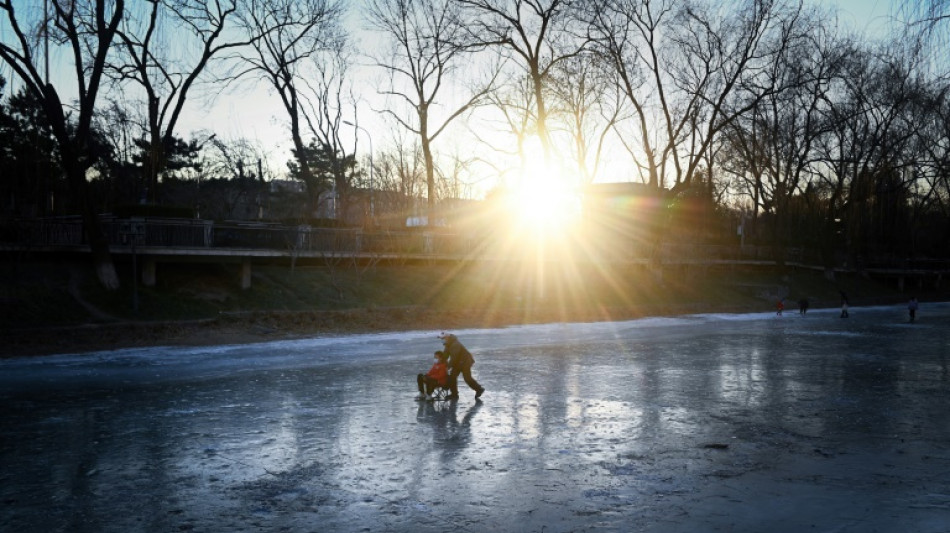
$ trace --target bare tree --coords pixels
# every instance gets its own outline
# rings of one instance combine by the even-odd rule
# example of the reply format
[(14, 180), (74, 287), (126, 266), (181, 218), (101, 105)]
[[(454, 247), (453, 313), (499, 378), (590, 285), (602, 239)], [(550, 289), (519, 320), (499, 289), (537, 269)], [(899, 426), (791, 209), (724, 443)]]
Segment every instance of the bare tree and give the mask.
[(950, 0), (900, 0), (897, 4), (898, 14), (903, 15), (906, 26), (897, 30), (902, 32), (899, 39), (915, 38), (922, 50), (930, 53), (931, 68), (941, 71), (940, 75), (945, 79), (950, 76), (950, 60), (947, 53), (947, 47), (950, 42)]
[(752, 200), (752, 230), (754, 234), (759, 214), (763, 213), (772, 217), (773, 242), (779, 247), (778, 260), (782, 262), (784, 248), (792, 222), (789, 207), (794, 197), (803, 193), (815, 171), (815, 145), (827, 133), (828, 123), (823, 119), (838, 86), (847, 56), (856, 49), (850, 40), (837, 37), (833, 31), (819, 22), (819, 13), (802, 20), (808, 30), (792, 41), (776, 58), (776, 65), (768, 74), (777, 78), (769, 84), (781, 88), (758, 99), (754, 107), (731, 122), (724, 132), (722, 140), (727, 147), (723, 158), (725, 170), (737, 176)]
[[(829, 131), (816, 146), (822, 171), (815, 174), (817, 184), (826, 196), (821, 251), (826, 265), (834, 264), (835, 252), (842, 249), (847, 251), (850, 263), (857, 266), (860, 258), (866, 251), (869, 212), (886, 189), (892, 189), (893, 193), (905, 197), (913, 175), (904, 171), (906, 154), (924, 118), (912, 110), (919, 107), (920, 89), (920, 70), (914, 55), (908, 55), (898, 45), (875, 50), (865, 49), (848, 55), (845, 74), (836, 90), (836, 97), (824, 116)], [(899, 247), (904, 247), (910, 243), (903, 235)]]
[[(645, 0), (639, 3), (620, 0), (596, 0), (588, 4), (588, 15), (595, 48), (614, 69), (617, 82), (633, 115), (632, 125), (622, 137), (646, 183), (669, 201), (693, 188), (693, 179), (713, 175), (713, 169), (704, 167), (717, 139), (731, 122), (754, 107), (761, 98), (779, 90), (773, 83), (782, 79), (770, 74), (778, 62), (779, 55), (800, 28), (798, 22), (802, 6), (792, 0), (747, 0), (721, 8), (714, 4), (674, 0)], [(655, 258), (664, 234), (670, 229), (669, 220), (660, 220), (649, 232)]]
[[(118, 36), (122, 44), (121, 53), (109, 63), (108, 72), (120, 82), (131, 81), (143, 90), (146, 107), (147, 156), (144, 160), (145, 183), (150, 199), (158, 198), (159, 176), (166, 166), (167, 150), (173, 145), (175, 129), (193, 87), (213, 59), (227, 50), (245, 46), (255, 39), (257, 35), (249, 34), (234, 40), (223, 39), (223, 35), (241, 35), (237, 32), (226, 32), (227, 27), (236, 17), (239, 6), (237, 0), (145, 0), (143, 8), (135, 11), (136, 17), (127, 17), (120, 26)], [(168, 39), (184, 39), (186, 43), (174, 45)], [(166, 35), (162, 29), (170, 26), (175, 35)], [(189, 33), (195, 41), (189, 41), (182, 34)], [(180, 57), (173, 57), (174, 50), (181, 50)]]
[(901, 9), (909, 15), (911, 24), (917, 26), (921, 26), (926, 32), (946, 32), (947, 25), (950, 24), (950, 1), (946, 0), (902, 0), (901, 5)]
[[(339, 202), (339, 209), (343, 220), (352, 212), (352, 208), (367, 204), (355, 205), (357, 188), (367, 189), (355, 181), (363, 175), (358, 170), (355, 155), (358, 148), (358, 131), (354, 131), (353, 142), (345, 142), (342, 137), (343, 124), (357, 124), (344, 118), (344, 116), (356, 117), (356, 99), (349, 84), (348, 67), (353, 62), (343, 49), (331, 55), (314, 58), (314, 71), (307, 86), (308, 90), (305, 94), (303, 113), (310, 134), (322, 153), (325, 160), (320, 171), (329, 178)], [(366, 223), (365, 209), (361, 209), (364, 213), (360, 218)], [(351, 145), (354, 151), (348, 150)]]
[[(5, 14), (14, 39), (0, 42), (0, 57), (23, 82), (25, 90), (40, 101), (59, 147), (59, 155), (73, 195), (82, 205), (84, 226), (99, 281), (108, 290), (119, 288), (119, 281), (106, 238), (102, 231), (101, 223), (90, 198), (86, 173), (96, 160), (92, 138), (93, 119), (107, 57), (114, 47), (117, 31), (125, 13), (125, 1), (118, 0), (49, 0), (51, 14), (30, 21), (16, 10), (19, 2), (1, 0), (0, 10)], [(45, 57), (38, 43), (32, 37), (45, 34), (54, 45), (66, 48), (72, 63), (73, 79), (64, 81), (59, 86), (47, 80), (43, 66), (37, 63)], [(75, 102), (63, 102), (64, 91), (71, 91), (70, 83), (74, 83), (77, 94)]]
[(375, 154), (375, 175), (378, 194), (377, 209), (389, 226), (400, 226), (404, 224), (406, 217), (416, 214), (416, 200), (423, 198), (427, 188), (424, 159), (416, 136), (403, 129), (392, 130), (393, 137), (389, 142), (391, 149)]
[(203, 136), (202, 149), (201, 176), (206, 179), (225, 179), (254, 180), (264, 183), (273, 179), (273, 172), (265, 162), (268, 156), (264, 147), (254, 140), (244, 138), (222, 139), (218, 135), (207, 131), (198, 132), (198, 136)]
[[(521, 76), (515, 80), (505, 83), (486, 97), (489, 105), (498, 112), (498, 118), (492, 117), (488, 122), (488, 127), (480, 129), (473, 129), (472, 133), (479, 142), (488, 147), (489, 157), (479, 157), (477, 162), (490, 168), (492, 172), (501, 177), (502, 190), (510, 172), (515, 168), (522, 168), (526, 166), (527, 153), (525, 146), (532, 133), (535, 120), (534, 92), (526, 76)], [(510, 159), (517, 159), (521, 165), (509, 165)]]
[[(932, 92), (929, 117), (922, 121), (918, 147), (920, 155), (914, 172), (922, 183), (922, 188), (932, 193), (930, 199), (935, 218), (950, 220), (950, 84), (944, 83), (935, 87)], [(944, 242), (950, 242), (950, 226), (936, 237)]]
[(530, 82), (535, 110), (534, 131), (540, 139), (546, 158), (551, 157), (552, 147), (548, 124), (547, 93), (547, 83), (551, 70), (560, 62), (580, 54), (587, 44), (586, 36), (577, 37), (576, 32), (582, 32), (575, 17), (574, 2), (570, 0), (456, 0), (475, 16), (466, 25), (471, 34), (471, 42), (476, 45), (497, 47), (504, 54), (522, 62)]
[(251, 53), (233, 57), (235, 67), (231, 80), (253, 76), (266, 82), (277, 94), (289, 120), (289, 131), (299, 167), (299, 177), (305, 184), (312, 201), (324, 190), (323, 179), (315, 173), (307, 156), (310, 150), (304, 136), (311, 130), (306, 115), (309, 111), (307, 76), (313, 73), (313, 61), (321, 55), (338, 53), (344, 44), (340, 22), (343, 12), (342, 4), (335, 0), (247, 0), (247, 5), (240, 13), (241, 26), (246, 35), (261, 36), (252, 42)]
[[(787, 6), (780, 0), (747, 0), (727, 11), (713, 11), (707, 6), (676, 0), (650, 0), (634, 3), (617, 0), (605, 0), (596, 4), (590, 13), (599, 51), (613, 64), (623, 92), (636, 115), (636, 133), (650, 186), (664, 188), (670, 179), (673, 192), (688, 188), (715, 136), (731, 121), (753, 107), (758, 99), (778, 89), (768, 84), (776, 78), (767, 74), (796, 27), (800, 5)], [(728, 105), (738, 99), (745, 103), (741, 106)]]
[(451, 90), (450, 77), (456, 73), (468, 48), (462, 40), (466, 27), (456, 0), (370, 0), (369, 17), (371, 25), (385, 36), (389, 44), (386, 55), (376, 60), (376, 65), (386, 71), (389, 77), (389, 86), (383, 93), (405, 103), (411, 111), (404, 115), (392, 109), (385, 110), (400, 126), (418, 136), (425, 164), (429, 224), (435, 211), (437, 195), (435, 179), (436, 171), (432, 145), (453, 121), (481, 102), (491, 87), (491, 82), (472, 90), (455, 105), (444, 110), (440, 117), (435, 113), (445, 108), (446, 90)]
[(608, 136), (613, 131), (623, 112), (623, 94), (607, 79), (608, 75), (600, 64), (598, 56), (591, 54), (583, 54), (562, 62), (553, 70), (551, 86), (559, 105), (565, 126), (570, 137), (577, 170), (583, 184), (590, 184), (597, 175), (603, 161), (602, 156)]
[(94, 118), (94, 126), (112, 151), (109, 173), (112, 190), (107, 204), (134, 204), (140, 200), (139, 189), (140, 171), (134, 159), (140, 154), (136, 142), (143, 134), (142, 121), (138, 113), (140, 109), (131, 107), (119, 99), (111, 99), (99, 105)]
[(475, 162), (475, 158), (464, 156), (457, 152), (450, 156), (448, 164), (440, 169), (440, 187), (442, 190), (440, 197), (445, 198), (450, 198), (454, 200), (470, 199), (473, 197), (472, 188), (472, 184), (469, 179), (472, 173), (471, 168)]

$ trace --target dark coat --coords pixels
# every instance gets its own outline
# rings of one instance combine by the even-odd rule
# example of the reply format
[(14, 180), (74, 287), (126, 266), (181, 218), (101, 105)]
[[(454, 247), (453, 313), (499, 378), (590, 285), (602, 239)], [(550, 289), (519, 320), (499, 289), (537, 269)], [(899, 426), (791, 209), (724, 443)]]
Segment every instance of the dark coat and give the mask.
[(444, 337), (444, 352), (449, 356), (448, 364), (450, 368), (465, 368), (474, 365), (474, 359), (472, 355), (458, 340), (454, 335), (449, 334)]

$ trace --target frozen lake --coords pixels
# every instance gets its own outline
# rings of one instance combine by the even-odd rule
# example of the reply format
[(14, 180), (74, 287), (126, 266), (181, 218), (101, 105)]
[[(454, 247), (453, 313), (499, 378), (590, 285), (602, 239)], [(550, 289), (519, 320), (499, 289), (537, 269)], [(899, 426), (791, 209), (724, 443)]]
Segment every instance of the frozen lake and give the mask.
[(904, 307), (852, 308), (850, 319), (839, 319), (837, 309), (739, 315), (700, 315), (593, 324), (562, 324), (454, 332), (476, 357), (474, 376), (488, 389), (480, 403), (462, 382), (457, 403), (413, 402), (416, 374), (427, 370), (440, 343), (437, 330), (196, 348), (157, 348), (0, 360), (0, 531), (92, 532), (419, 531), (633, 531), (666, 532), (729, 531), (946, 532), (950, 526), (950, 304), (923, 303), (913, 325)]

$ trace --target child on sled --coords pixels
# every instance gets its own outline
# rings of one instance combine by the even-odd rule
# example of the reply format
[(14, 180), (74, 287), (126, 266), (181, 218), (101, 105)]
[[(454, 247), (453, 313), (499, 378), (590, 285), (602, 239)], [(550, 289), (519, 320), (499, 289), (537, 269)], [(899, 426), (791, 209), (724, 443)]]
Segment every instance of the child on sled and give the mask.
[(437, 387), (448, 387), (448, 375), (447, 354), (440, 350), (433, 353), (436, 360), (430, 369), (426, 374), (417, 374), (417, 381), (419, 395), (415, 398), (420, 401), (429, 401), (433, 400), (432, 394)]

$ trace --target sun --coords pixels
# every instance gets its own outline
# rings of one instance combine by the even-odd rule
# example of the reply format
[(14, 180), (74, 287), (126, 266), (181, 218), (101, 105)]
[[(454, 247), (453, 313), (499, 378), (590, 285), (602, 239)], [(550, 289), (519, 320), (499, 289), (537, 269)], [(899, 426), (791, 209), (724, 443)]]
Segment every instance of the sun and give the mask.
[(562, 231), (576, 219), (578, 213), (579, 199), (576, 188), (553, 156), (546, 157), (540, 141), (537, 137), (532, 137), (525, 141), (521, 174), (511, 188), (511, 208), (516, 220), (524, 227), (538, 232), (551, 233)]

